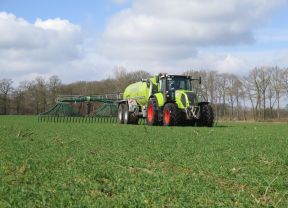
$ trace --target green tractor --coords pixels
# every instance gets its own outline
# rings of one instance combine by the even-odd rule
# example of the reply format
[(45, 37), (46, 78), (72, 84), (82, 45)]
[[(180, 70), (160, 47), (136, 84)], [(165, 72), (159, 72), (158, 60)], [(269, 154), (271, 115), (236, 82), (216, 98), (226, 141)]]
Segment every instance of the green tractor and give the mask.
[(192, 90), (193, 88), (192, 84), (196, 81), (201, 85), (201, 78), (194, 78), (190, 76), (171, 75), (165, 74), (159, 74), (148, 79), (144, 79), (140, 82), (129, 85), (124, 91), (123, 100), (118, 101), (118, 122), (122, 124), (138, 124), (139, 118), (146, 118), (147, 124), (152, 126), (157, 125), (171, 126), (182, 125), (192, 125), (212, 127), (214, 122), (214, 117), (213, 110), (209, 102), (202, 102), (200, 96), (197, 92)]

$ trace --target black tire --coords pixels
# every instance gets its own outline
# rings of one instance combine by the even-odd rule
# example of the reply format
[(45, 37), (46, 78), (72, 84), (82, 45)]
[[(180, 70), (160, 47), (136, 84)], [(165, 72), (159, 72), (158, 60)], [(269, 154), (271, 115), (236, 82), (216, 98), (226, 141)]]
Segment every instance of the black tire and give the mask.
[(207, 104), (205, 105), (201, 105), (200, 108), (200, 116), (198, 122), (197, 121), (198, 126), (207, 127), (212, 127), (214, 123), (214, 115), (213, 110), (211, 105)]
[(124, 124), (129, 124), (130, 123), (129, 114), (129, 108), (127, 104), (124, 104), (123, 111), (123, 116)]
[(118, 107), (118, 123), (123, 124), (124, 122), (124, 104), (120, 104)]
[(138, 115), (135, 115), (135, 113), (129, 113), (129, 123), (132, 124), (137, 125), (139, 121), (139, 119)]
[(178, 108), (177, 105), (178, 104), (172, 103), (166, 103), (163, 110), (163, 126), (174, 126), (178, 125), (182, 123), (181, 118), (181, 113)]
[(147, 116), (146, 121), (147, 119), (147, 125), (154, 126), (159, 124), (158, 113), (158, 106), (157, 102), (155, 98), (150, 98), (147, 104)]
[(123, 104), (123, 123), (126, 124), (138, 124), (139, 118), (139, 117), (132, 112), (129, 112), (129, 108), (128, 104)]

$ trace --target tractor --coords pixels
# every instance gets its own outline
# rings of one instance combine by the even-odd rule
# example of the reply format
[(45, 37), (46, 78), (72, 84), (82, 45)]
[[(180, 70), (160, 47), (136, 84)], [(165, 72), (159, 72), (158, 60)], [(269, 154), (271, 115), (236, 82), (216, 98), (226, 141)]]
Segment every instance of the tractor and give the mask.
[(117, 102), (118, 112), (118, 122), (122, 124), (138, 124), (139, 119), (142, 118), (146, 119), (147, 124), (151, 126), (161, 125), (166, 126), (189, 125), (195, 125), (199, 126), (212, 127), (214, 122), (214, 115), (212, 107), (210, 103), (202, 100), (200, 94), (193, 85), (196, 80), (200, 86), (201, 84), (201, 77), (195, 78), (191, 76), (162, 74), (158, 74), (148, 79), (143, 79), (139, 82), (130, 85), (124, 90), (123, 99)]

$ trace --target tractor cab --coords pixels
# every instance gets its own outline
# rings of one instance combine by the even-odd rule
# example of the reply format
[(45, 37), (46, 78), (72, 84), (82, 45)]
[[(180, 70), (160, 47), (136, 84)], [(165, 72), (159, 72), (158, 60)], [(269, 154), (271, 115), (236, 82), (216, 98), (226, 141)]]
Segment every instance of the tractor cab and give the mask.
[(168, 75), (166, 76), (162, 76), (160, 79), (160, 88), (162, 92), (166, 89), (168, 91), (183, 90), (192, 91), (191, 81), (191, 77), (187, 76), (178, 76)]
[(176, 94), (181, 94), (185, 93), (188, 94), (192, 93), (192, 81), (194, 80), (198, 80), (200, 84), (201, 82), (201, 78), (196, 78), (198, 79), (193, 78), (190, 76), (170, 75), (161, 75), (159, 78), (159, 90), (164, 96), (165, 102), (171, 102), (175, 101), (177, 102), (176, 98)]

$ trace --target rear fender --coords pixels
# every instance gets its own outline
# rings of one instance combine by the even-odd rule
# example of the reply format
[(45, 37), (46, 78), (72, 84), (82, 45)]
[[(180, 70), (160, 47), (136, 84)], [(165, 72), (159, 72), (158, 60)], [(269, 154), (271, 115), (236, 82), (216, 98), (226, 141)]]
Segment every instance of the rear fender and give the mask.
[(118, 109), (120, 105), (121, 104), (127, 104), (127, 100), (121, 100), (116, 102), (117, 106)]

